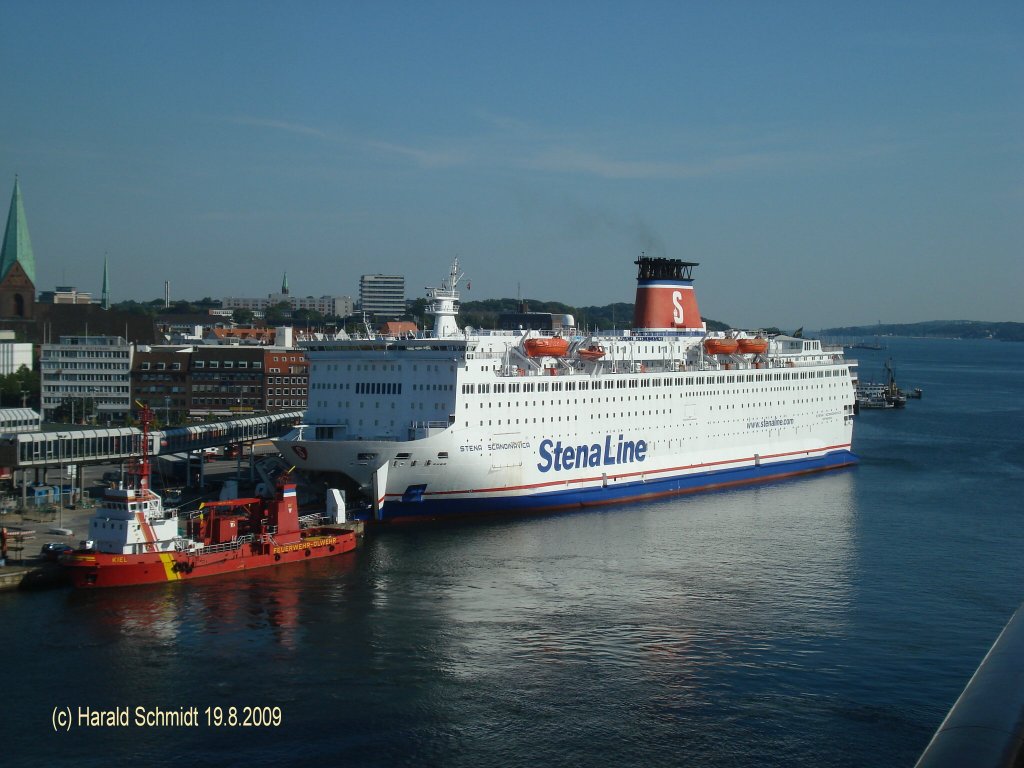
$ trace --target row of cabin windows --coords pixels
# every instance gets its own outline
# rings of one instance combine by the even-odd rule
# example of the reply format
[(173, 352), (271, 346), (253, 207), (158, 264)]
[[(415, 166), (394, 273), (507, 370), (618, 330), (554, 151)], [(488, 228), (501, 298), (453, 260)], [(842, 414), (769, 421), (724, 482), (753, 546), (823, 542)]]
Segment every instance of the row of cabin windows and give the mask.
[[(564, 405), (568, 406), (583, 403), (622, 402), (647, 400), (674, 399), (676, 395), (648, 395), (600, 397), (580, 398), (576, 400), (565, 399)], [(510, 408), (522, 406), (535, 407), (559, 406), (563, 405), (562, 399), (554, 400), (518, 400), (506, 401), (503, 406)], [(743, 389), (731, 393), (719, 390), (697, 390), (685, 393), (685, 398), (710, 396), (719, 397), (727, 394), (748, 393), (755, 391)], [(770, 388), (771, 391), (791, 391), (824, 387), (826, 385), (808, 386), (783, 386)], [(499, 401), (478, 402), (478, 408), (501, 408), (503, 404)], [(766, 403), (742, 403), (743, 407), (756, 407), (766, 405), (777, 405), (773, 402)], [(792, 400), (793, 403), (824, 401), (823, 397), (806, 400)], [(464, 409), (470, 409), (470, 404), (463, 401)], [(735, 408), (736, 404), (731, 404), (726, 407)], [(835, 399), (835, 395), (828, 398)]]
[[(221, 367), (221, 362), (223, 362), (223, 368), (228, 369), (236, 367), (242, 369), (249, 368), (250, 361), (240, 361), (224, 360), (226, 361), (212, 360), (207, 361), (201, 360), (193, 360), (192, 367), (196, 369), (206, 368), (208, 363), (208, 367), (216, 369)], [(140, 370), (168, 370), (167, 364), (163, 362), (152, 362), (146, 361), (140, 363)], [(261, 370), (263, 366), (262, 361), (252, 361), (252, 369)], [(170, 364), (170, 370), (181, 370), (181, 362), (175, 362)]]
[[(350, 390), (353, 386), (351, 382), (314, 382), (309, 386), (315, 390)], [(385, 394), (389, 392), (373, 392), (373, 384), (386, 384), (397, 385), (398, 389), (397, 394), (401, 394), (402, 384), (393, 382), (389, 383), (385, 382), (364, 382), (355, 384), (357, 394)], [(453, 389), (453, 385), (447, 384), (412, 384), (413, 391), (448, 391)]]
[(402, 395), (402, 382), (357, 382), (355, 385), (355, 394), (388, 395)]
[[(670, 409), (665, 410), (631, 411), (624, 412), (604, 413), (599, 416), (591, 414), (591, 419), (622, 420), (620, 419), (666, 414), (672, 413)], [(539, 423), (563, 423), (563, 416), (552, 416), (550, 417), (539, 417)], [(486, 426), (492, 426), (513, 425), (513, 420), (499, 420), (487, 419)], [(538, 417), (527, 418), (514, 420), (515, 425), (538, 424)], [(564, 422), (578, 421), (578, 415), (564, 417)], [(463, 422), (463, 427), (469, 427), (471, 423), (467, 420)], [(734, 423), (738, 423), (749, 417), (743, 416)], [(479, 420), (478, 426), (485, 426), (485, 421)], [(729, 434), (741, 434), (738, 432), (733, 433), (722, 433), (718, 436)], [(729, 409), (734, 409), (736, 406), (724, 406)], [(720, 421), (711, 423), (730, 423)], [(723, 406), (718, 406), (719, 411)], [(777, 405), (784, 405), (782, 402)]]
[(822, 378), (847, 375), (847, 369), (829, 369), (814, 371), (801, 371), (755, 374), (740, 374), (633, 379), (618, 378), (601, 381), (559, 382), (523, 382), (487, 384), (462, 384), (462, 394), (496, 394), (526, 392), (569, 391), (586, 391), (591, 389), (640, 388), (667, 386), (691, 386), (695, 385), (774, 381), (784, 381), (814, 378)]
[[(402, 364), (358, 364), (347, 364), (345, 368), (346, 371), (397, 371), (399, 372), (403, 370)], [(313, 363), (311, 367), (313, 371), (341, 371), (341, 364), (331, 364)], [(440, 366), (432, 364), (423, 365), (423, 370), (427, 372), (440, 372)], [(416, 373), (421, 369), (419, 364), (413, 364), (410, 369)], [(449, 368), (451, 373), (455, 371), (455, 366), (450, 364)]]

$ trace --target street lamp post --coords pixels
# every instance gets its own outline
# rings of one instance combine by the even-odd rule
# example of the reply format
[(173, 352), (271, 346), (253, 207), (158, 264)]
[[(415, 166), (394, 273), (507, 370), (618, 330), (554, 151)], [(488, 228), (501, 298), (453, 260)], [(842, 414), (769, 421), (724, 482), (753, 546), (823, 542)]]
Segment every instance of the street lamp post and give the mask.
[(96, 422), (96, 414), (95, 399), (97, 388), (93, 386), (87, 388), (88, 396), (88, 411), (83, 403), (83, 422), (95, 424)]
[(58, 467), (59, 471), (58, 478), (58, 527), (62, 529), (63, 497), (63, 458), (62, 451), (63, 437), (61, 433), (57, 433), (58, 447)]

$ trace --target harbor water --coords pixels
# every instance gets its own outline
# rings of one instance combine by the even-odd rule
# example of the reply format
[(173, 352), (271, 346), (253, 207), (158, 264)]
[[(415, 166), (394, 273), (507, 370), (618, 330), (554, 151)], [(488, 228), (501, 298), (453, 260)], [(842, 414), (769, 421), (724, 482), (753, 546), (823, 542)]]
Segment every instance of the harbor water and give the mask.
[[(353, 555), (242, 576), (125, 590), (0, 594), (0, 637), (4, 638), (3, 756), (5, 765), (104, 766), (123, 758), (148, 766), (424, 765), (457, 766), (613, 765), (622, 766), (911, 766), (1011, 614), (1024, 599), (1024, 345), (992, 342), (886, 339), (887, 350), (854, 350), (862, 380), (880, 379), (888, 356), (903, 388), (922, 387), (925, 396), (902, 410), (862, 412), (855, 427), (856, 468), (744, 488), (571, 513), (381, 530)], [(93, 722), (124, 710), (128, 724)], [(166, 717), (187, 718), (195, 708), (195, 723), (166, 725)], [(232, 712), (239, 722), (270, 719), (270, 725), (231, 725)]]

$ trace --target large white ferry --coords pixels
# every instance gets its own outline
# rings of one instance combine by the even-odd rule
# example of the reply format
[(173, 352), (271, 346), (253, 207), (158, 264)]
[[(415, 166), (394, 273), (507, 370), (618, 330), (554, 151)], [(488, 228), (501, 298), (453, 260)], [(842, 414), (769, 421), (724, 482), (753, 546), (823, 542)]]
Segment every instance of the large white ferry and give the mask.
[(589, 334), (576, 328), (571, 316), (548, 316), (548, 328), (537, 328), (535, 316), (520, 316), (514, 330), (461, 330), (457, 324), (460, 273), (457, 260), (440, 288), (427, 289), (434, 330), (404, 335), (320, 339), (304, 342), (310, 362), (309, 404), (304, 423), (276, 445), (303, 472), (346, 488), (349, 509), (363, 505), (366, 517), (381, 521), (513, 510), (540, 510), (613, 503), (770, 479), (850, 465), (857, 460), (851, 449), (855, 395), (853, 363), (844, 359), (841, 348), (826, 348), (817, 340), (778, 335), (768, 338), (744, 332), (709, 333), (699, 313), (693, 287), (693, 262), (640, 257), (633, 330)]

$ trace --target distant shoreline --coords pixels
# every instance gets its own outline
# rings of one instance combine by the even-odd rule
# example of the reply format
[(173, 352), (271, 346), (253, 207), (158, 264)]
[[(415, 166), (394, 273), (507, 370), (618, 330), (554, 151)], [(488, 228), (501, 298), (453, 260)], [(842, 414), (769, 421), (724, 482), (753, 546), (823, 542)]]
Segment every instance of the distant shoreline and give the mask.
[(852, 326), (821, 329), (818, 333), (824, 336), (837, 337), (854, 337), (860, 340), (887, 337), (961, 339), (976, 339), (1002, 341), (1024, 341), (1024, 323), (1011, 322), (959, 321), (927, 321), (927, 322), (904, 324), (880, 324), (865, 326)]

